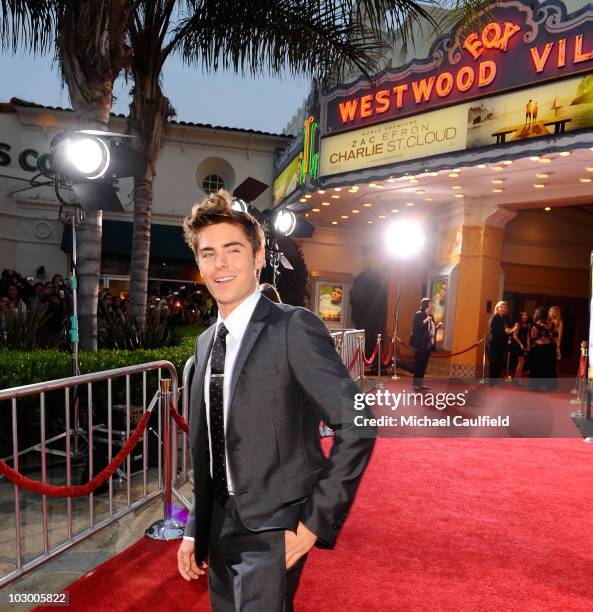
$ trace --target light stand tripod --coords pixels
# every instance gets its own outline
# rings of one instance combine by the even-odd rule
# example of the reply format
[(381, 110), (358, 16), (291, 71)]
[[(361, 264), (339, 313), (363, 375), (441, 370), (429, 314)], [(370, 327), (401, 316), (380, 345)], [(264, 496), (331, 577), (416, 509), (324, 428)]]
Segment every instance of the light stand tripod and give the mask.
[(397, 380), (401, 377), (397, 373), (397, 338), (399, 322), (400, 294), (401, 296), (401, 266), (398, 274), (396, 296), (396, 300), (394, 310), (394, 323), (393, 346), (393, 375), (390, 380)]
[[(57, 175), (55, 181), (55, 192), (60, 204), (60, 209), (58, 215), (59, 220), (65, 225), (71, 225), (72, 231), (72, 250), (70, 282), (72, 294), (72, 313), (69, 318), (70, 322), (70, 331), (69, 329), (72, 363), (72, 375), (76, 376), (80, 374), (79, 359), (78, 309), (77, 298), (77, 236), (76, 229), (83, 219), (83, 209), (76, 203), (65, 202), (59, 191), (59, 185)], [(79, 435), (80, 409), (77, 385), (73, 389), (74, 415), (74, 456), (78, 456), (79, 448)], [(91, 411), (91, 405), (87, 408)]]
[(285, 255), (280, 251), (277, 239), (266, 233), (266, 254), (272, 267), (272, 284), (275, 288), (280, 266), (286, 269), (295, 270)]

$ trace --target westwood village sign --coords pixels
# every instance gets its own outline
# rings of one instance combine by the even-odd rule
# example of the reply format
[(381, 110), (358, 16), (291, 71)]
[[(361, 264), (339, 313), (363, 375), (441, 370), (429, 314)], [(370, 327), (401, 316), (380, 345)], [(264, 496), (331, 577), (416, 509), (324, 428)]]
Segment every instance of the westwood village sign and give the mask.
[(435, 42), (428, 59), (385, 71), (376, 77), (372, 84), (363, 79), (325, 91), (322, 96), (320, 177), (484, 146), (502, 146), (512, 141), (551, 135), (593, 127), (593, 10), (590, 6), (567, 16), (565, 6), (554, 1), (525, 4), (517, 0), (490, 5), (488, 12), (477, 16), (476, 26), (454, 31), (452, 35)]
[(507, 2), (491, 7), (487, 19), (493, 20), (483, 26), (479, 32), (473, 32), (462, 38), (455, 34), (453, 39), (440, 40), (432, 50), (432, 59), (421, 62), (414, 62), (396, 70), (389, 70), (380, 75), (372, 88), (361, 83), (347, 86), (349, 91), (358, 90), (355, 95), (342, 93), (341, 88), (337, 88), (326, 97), (325, 134), (367, 125), (497, 93), (575, 74), (593, 71), (593, 12), (588, 18), (578, 17), (562, 22), (563, 6), (548, 3), (535, 10), (518, 2)]

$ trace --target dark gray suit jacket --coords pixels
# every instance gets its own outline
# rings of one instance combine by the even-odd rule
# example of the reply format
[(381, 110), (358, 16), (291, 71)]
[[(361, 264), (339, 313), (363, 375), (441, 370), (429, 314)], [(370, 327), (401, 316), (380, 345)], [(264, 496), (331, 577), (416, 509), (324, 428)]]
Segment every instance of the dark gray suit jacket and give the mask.
[[(232, 476), (238, 513), (244, 527), (253, 531), (272, 529), (296, 529), (300, 520), (318, 536), (317, 546), (331, 548), (344, 521), (371, 453), (375, 434), (374, 428), (354, 426), (353, 421), (355, 415), (371, 416), (367, 409), (354, 411), (354, 393), (360, 392), (337, 353), (328, 330), (318, 317), (304, 308), (274, 303), (261, 295), (247, 327), (235, 363), (231, 381), (226, 437), (229, 467)], [(196, 538), (195, 548), (196, 560), (201, 562), (208, 553), (212, 498), (205, 405), (203, 400), (205, 370), (212, 345), (216, 326), (212, 325), (199, 336), (196, 343), (196, 368), (191, 391), (190, 418), (190, 439), (194, 478), (194, 499), (185, 534)], [(319, 431), (320, 419), (336, 431), (330, 457), (326, 460), (321, 449)]]

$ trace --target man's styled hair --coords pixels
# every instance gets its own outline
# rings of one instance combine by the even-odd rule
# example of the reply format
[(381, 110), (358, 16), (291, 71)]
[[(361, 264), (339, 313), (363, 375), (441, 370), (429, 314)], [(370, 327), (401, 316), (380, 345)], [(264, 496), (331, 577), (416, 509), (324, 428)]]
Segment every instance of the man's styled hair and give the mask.
[(190, 214), (183, 219), (184, 236), (187, 243), (192, 249), (197, 259), (197, 247), (196, 240), (198, 232), (205, 227), (222, 223), (228, 223), (241, 227), (252, 246), (254, 255), (261, 249), (265, 241), (263, 229), (257, 220), (250, 213), (238, 211), (232, 208), (233, 198), (229, 193), (222, 189), (211, 194), (199, 203), (195, 203)]

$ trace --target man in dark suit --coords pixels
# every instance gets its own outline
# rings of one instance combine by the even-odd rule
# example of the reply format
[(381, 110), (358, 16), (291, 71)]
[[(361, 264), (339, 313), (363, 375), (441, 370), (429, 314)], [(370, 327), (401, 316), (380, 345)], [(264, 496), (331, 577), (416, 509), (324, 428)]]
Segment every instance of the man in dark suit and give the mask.
[[(265, 262), (263, 230), (250, 214), (232, 210), (230, 195), (219, 191), (194, 207), (183, 223), (186, 239), (194, 251), (203, 280), (218, 304), (218, 321), (199, 336), (196, 345), (196, 370), (191, 390), (190, 439), (194, 478), (194, 502), (178, 554), (179, 571), (186, 580), (196, 579), (204, 573), (207, 556), (211, 604), (214, 612), (290, 612), (306, 556), (311, 547), (332, 548), (350, 507), (373, 448), (375, 429), (354, 426), (354, 394), (360, 392), (335, 350), (331, 336), (319, 318), (304, 308), (271, 302), (257, 290), (259, 273)], [(319, 422), (323, 419), (335, 432), (330, 458), (325, 458), (320, 447)], [(356, 415), (371, 417), (366, 409)]]
[(414, 391), (421, 391), (429, 389), (424, 384), (424, 377), (430, 356), (430, 352), (434, 349), (436, 329), (442, 326), (442, 321), (435, 326), (433, 315), (434, 303), (430, 298), (423, 298), (420, 303), (420, 310), (415, 313), (412, 325), (412, 331), (409, 342), (410, 346), (414, 349), (413, 382)]

